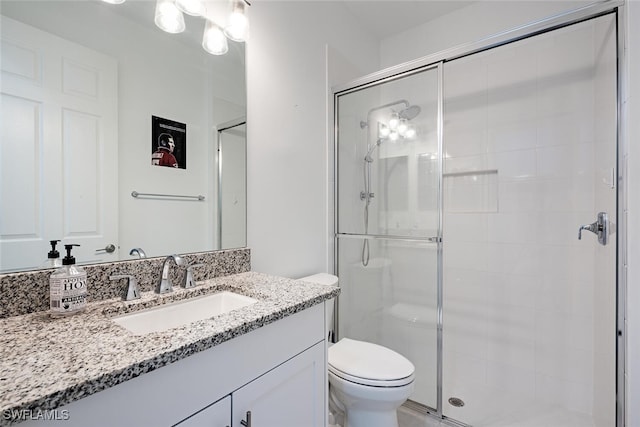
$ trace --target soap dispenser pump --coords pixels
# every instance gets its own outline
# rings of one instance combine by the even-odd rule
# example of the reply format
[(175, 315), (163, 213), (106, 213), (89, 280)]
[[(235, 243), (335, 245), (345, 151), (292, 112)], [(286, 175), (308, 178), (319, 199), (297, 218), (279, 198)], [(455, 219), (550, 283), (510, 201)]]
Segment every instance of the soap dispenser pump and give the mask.
[(62, 266), (59, 252), (55, 249), (57, 244), (61, 240), (50, 240), (51, 249), (48, 253), (48, 259), (44, 262), (43, 267), (48, 268), (57, 268)]
[(72, 247), (81, 245), (75, 244), (66, 244), (65, 247), (67, 254), (62, 261), (62, 267), (56, 270), (50, 277), (50, 313), (52, 317), (65, 317), (83, 311), (86, 307), (87, 283), (87, 276), (85, 271), (80, 267), (75, 265), (76, 259), (71, 255)]

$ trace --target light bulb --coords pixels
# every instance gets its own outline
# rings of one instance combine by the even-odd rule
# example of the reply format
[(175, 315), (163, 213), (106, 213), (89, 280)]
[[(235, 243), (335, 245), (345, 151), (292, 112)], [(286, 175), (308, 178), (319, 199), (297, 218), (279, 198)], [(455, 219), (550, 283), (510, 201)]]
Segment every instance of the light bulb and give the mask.
[(228, 19), (228, 22), (224, 29), (224, 34), (230, 39), (239, 42), (245, 42), (249, 37), (249, 22), (246, 13), (246, 3), (242, 0), (236, 0), (234, 4), (232, 12)]
[(379, 132), (379, 136), (383, 138), (384, 138), (388, 136), (390, 132), (390, 130), (387, 126), (383, 125), (380, 125)]
[(407, 138), (414, 138), (416, 135), (416, 129), (409, 125), (405, 132), (405, 135), (403, 135)]
[(399, 118), (397, 114), (395, 113), (393, 113), (389, 121), (388, 125), (390, 129), (394, 130), (398, 127), (399, 123)]
[(164, 31), (170, 33), (178, 33), (183, 32), (185, 28), (184, 17), (181, 11), (176, 6), (173, 0), (157, 0), (155, 14), (155, 24)]
[(176, 0), (176, 6), (183, 12), (188, 14), (192, 16), (204, 16), (206, 11), (204, 4), (201, 0)]
[(401, 136), (405, 136), (408, 126), (407, 120), (403, 118), (404, 119), (400, 119), (397, 129), (398, 132)]
[(398, 132), (394, 131), (393, 131), (389, 133), (389, 138), (391, 141), (395, 141), (398, 140), (399, 136)]
[(227, 39), (222, 30), (218, 25), (207, 19), (205, 27), (202, 44), (204, 50), (214, 55), (224, 55), (228, 50), (228, 46)]

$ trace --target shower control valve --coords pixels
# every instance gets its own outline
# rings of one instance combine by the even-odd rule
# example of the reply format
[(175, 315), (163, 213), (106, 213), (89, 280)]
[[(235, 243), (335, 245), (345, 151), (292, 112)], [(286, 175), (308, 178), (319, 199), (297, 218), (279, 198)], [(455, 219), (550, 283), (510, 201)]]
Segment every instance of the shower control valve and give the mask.
[[(366, 200), (368, 197), (370, 200), (371, 199), (375, 197), (374, 193), (369, 193), (364, 192), (366, 191), (361, 191), (360, 194), (360, 199), (362, 200)], [(368, 196), (367, 198), (367, 195), (368, 193)]]
[(604, 211), (597, 214), (597, 219), (594, 223), (580, 226), (578, 234), (578, 239), (581, 240), (582, 236), (582, 231), (585, 230), (592, 232), (597, 235), (599, 244), (605, 245), (608, 243), (609, 227), (608, 215)]

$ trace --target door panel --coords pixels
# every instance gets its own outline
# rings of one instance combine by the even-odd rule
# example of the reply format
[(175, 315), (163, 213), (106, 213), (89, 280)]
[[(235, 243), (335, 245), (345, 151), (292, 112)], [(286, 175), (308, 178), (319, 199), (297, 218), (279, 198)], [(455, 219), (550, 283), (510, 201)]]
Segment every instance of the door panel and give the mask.
[(177, 424), (177, 426), (184, 427), (231, 427), (231, 395), (224, 398), (206, 408), (196, 414)]
[(326, 405), (324, 393), (326, 380), (325, 343), (320, 342), (233, 393), (233, 427), (241, 427), (241, 420), (246, 420), (247, 412), (251, 412), (252, 425), (259, 426), (301, 427), (325, 427)]
[[(117, 62), (112, 58), (2, 16), (2, 142), (0, 154), (3, 170), (12, 170), (12, 182), (2, 182), (2, 234), (0, 244), (0, 271), (38, 267), (46, 258), (50, 240), (61, 240), (65, 243), (77, 243), (82, 246), (73, 251), (79, 263), (107, 261), (118, 259), (117, 168), (118, 146), (117, 115)], [(96, 253), (96, 249), (102, 248), (113, 243), (117, 249), (111, 253)]]
[(438, 139), (439, 107), (439, 65), (339, 95), (337, 101), (338, 237), (337, 241), (338, 271), (342, 292), (339, 298), (339, 336), (376, 343), (388, 347), (409, 359), (416, 368), (415, 390), (409, 399), (437, 410), (438, 346), (438, 290), (440, 237), (441, 156)]
[[(445, 64), (444, 193), (443, 415), (476, 426), (503, 424), (508, 425), (615, 425), (615, 357), (616, 235), (611, 233), (607, 246), (599, 245), (596, 235), (585, 231), (578, 241), (578, 227), (595, 222), (598, 212), (606, 211), (613, 222), (616, 217), (616, 189), (611, 177), (616, 165), (616, 70), (615, 17), (609, 15), (466, 57)], [(496, 195), (490, 204), (471, 203), (486, 194)], [(450, 404), (449, 398), (461, 398), (465, 406)], [(466, 209), (451, 209), (466, 200)]]

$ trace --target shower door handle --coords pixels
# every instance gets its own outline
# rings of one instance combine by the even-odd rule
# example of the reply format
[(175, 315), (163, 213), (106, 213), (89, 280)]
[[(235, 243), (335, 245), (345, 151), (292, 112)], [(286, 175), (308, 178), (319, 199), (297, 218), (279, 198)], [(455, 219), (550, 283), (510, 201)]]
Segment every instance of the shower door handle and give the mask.
[(598, 236), (598, 242), (603, 245), (606, 245), (608, 242), (609, 226), (608, 216), (606, 212), (599, 212), (595, 223), (580, 226), (578, 235), (578, 239), (581, 240), (583, 230), (591, 231)]

